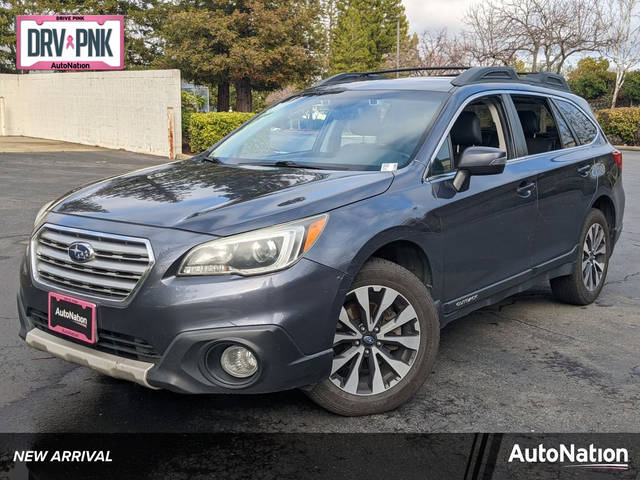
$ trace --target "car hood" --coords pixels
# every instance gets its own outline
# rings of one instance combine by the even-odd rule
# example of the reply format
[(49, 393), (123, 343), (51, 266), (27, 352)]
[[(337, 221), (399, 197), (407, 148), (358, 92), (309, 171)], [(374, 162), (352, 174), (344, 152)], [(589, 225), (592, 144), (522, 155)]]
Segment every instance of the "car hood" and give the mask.
[(55, 203), (52, 211), (63, 214), (77, 215), (107, 220), (181, 229), (218, 235), (227, 235), (288, 221), (328, 211), (344, 205), (383, 193), (390, 185), (393, 179), (392, 172), (378, 172), (334, 171), (271, 167), (222, 165), (196, 160), (186, 160), (137, 171), (100, 181), (71, 192)]

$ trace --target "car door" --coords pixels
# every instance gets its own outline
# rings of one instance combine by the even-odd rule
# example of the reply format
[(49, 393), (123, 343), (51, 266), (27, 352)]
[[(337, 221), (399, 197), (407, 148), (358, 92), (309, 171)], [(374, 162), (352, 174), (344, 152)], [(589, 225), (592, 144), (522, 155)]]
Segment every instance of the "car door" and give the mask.
[[(511, 160), (518, 156), (507, 117), (503, 96), (493, 95), (476, 99), (467, 104), (455, 120), (431, 163), (428, 180), (439, 206), (433, 213), (440, 219), (444, 258), (444, 315), (468, 306), (521, 281), (529, 275), (536, 209), (536, 172), (532, 172), (526, 163), (508, 162), (502, 174), (471, 177), (468, 190), (460, 192), (453, 190), (452, 181), (461, 149), (473, 145), (491, 146), (506, 149)], [(481, 127), (478, 135), (477, 128), (478, 119)]]
[[(529, 150), (527, 158), (541, 168), (537, 178), (538, 200), (538, 211), (536, 223), (534, 246), (532, 254), (534, 265), (548, 269), (566, 262), (569, 258), (573, 258), (585, 217), (590, 206), (597, 187), (597, 176), (593, 174), (594, 157), (589, 153), (589, 147), (580, 146), (593, 142), (597, 133), (596, 128), (576, 106), (568, 102), (552, 100), (543, 96), (512, 95), (512, 99), (521, 120), (524, 112), (534, 111), (538, 116), (537, 132), (533, 133), (532, 127), (526, 125), (526, 118), (522, 123)], [(570, 117), (579, 115), (583, 117), (580, 121), (583, 126), (572, 127), (577, 122)], [(580, 127), (580, 136), (576, 129)]]

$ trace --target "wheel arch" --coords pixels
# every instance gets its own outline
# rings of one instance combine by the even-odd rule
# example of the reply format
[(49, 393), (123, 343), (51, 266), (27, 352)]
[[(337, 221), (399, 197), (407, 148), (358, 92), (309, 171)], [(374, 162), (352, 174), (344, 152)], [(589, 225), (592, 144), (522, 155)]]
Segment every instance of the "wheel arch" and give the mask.
[(353, 279), (368, 260), (375, 257), (384, 259), (400, 265), (415, 274), (430, 291), (437, 285), (437, 266), (434, 262), (435, 256), (422, 246), (426, 243), (420, 240), (414, 231), (404, 227), (400, 229), (388, 230), (377, 235), (367, 242), (360, 250), (352, 262), (349, 274)]
[(615, 228), (616, 224), (616, 216), (615, 205), (613, 201), (607, 194), (602, 194), (596, 198), (592, 204), (592, 208), (600, 210), (604, 215), (607, 221), (609, 228), (610, 235), (614, 235)]

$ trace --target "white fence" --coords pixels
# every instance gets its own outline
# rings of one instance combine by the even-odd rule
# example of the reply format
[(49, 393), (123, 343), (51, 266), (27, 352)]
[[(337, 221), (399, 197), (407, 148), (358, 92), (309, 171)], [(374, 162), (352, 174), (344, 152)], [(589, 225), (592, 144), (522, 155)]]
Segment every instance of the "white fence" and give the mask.
[(18, 135), (51, 139), (172, 157), (181, 152), (181, 115), (180, 70), (143, 70), (138, 71), (81, 72), (66, 73), (0, 74), (0, 135)]

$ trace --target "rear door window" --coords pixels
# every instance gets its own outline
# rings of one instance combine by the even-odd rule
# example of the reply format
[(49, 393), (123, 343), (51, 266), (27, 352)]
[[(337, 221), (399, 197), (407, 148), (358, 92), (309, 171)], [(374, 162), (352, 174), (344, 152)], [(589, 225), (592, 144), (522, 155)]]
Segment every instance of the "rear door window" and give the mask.
[(554, 100), (560, 110), (571, 126), (577, 137), (579, 144), (584, 145), (592, 142), (597, 137), (597, 128), (589, 118), (576, 106), (568, 102), (560, 100)]
[(557, 150), (568, 147), (567, 138), (561, 141), (561, 129), (552, 112), (547, 98), (540, 96), (512, 95), (512, 99), (514, 104), (520, 121), (527, 146), (528, 154), (531, 155)]

